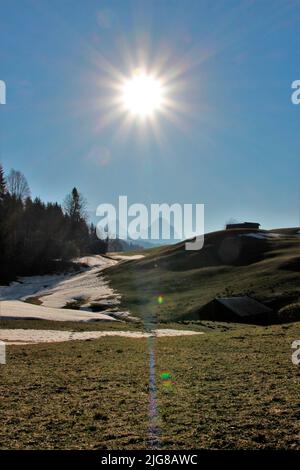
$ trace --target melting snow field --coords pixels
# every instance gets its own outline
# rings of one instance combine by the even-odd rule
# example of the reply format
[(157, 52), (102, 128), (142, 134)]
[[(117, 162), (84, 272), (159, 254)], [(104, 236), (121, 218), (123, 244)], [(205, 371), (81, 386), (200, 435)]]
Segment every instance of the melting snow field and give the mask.
[(89, 268), (76, 274), (66, 274), (42, 276), (36, 276), (19, 278), (18, 282), (13, 282), (8, 286), (0, 287), (0, 300), (24, 300), (29, 297), (34, 296), (40, 298), (42, 305), (47, 307), (62, 308), (68, 303), (78, 300), (86, 300), (87, 304), (99, 298), (115, 295), (113, 291), (104, 280), (103, 276), (98, 277), (99, 273), (104, 269), (117, 263), (117, 261), (99, 255), (80, 258), (77, 261), (87, 265)]
[(17, 319), (38, 320), (36, 319), (55, 321), (102, 321), (115, 321), (115, 319), (107, 314), (99, 313), (94, 313), (69, 309), (52, 308), (30, 304), (17, 300), (13, 301), (0, 301), (0, 319)]
[[(133, 257), (116, 255), (114, 259), (99, 256), (82, 257), (77, 261), (85, 264), (89, 267), (76, 274), (67, 274), (47, 276), (35, 276), (21, 278), (7, 286), (0, 287), (0, 319), (34, 319), (57, 321), (77, 321), (81, 322), (104, 321), (116, 321), (116, 319), (135, 319), (127, 312), (121, 312), (116, 308), (120, 302), (120, 296), (109, 287), (102, 274), (102, 270), (117, 263), (127, 260), (140, 258), (141, 254)], [(75, 340), (86, 340), (109, 336), (118, 336), (132, 338), (141, 338), (171, 336), (193, 335), (202, 334), (201, 332), (182, 330), (162, 329), (154, 330), (149, 333), (143, 332), (121, 331), (94, 331), (78, 332), (54, 330), (8, 329), (0, 329), (0, 340), (10, 344), (28, 344), (61, 342)], [(91, 304), (97, 304), (103, 306), (104, 312), (99, 313), (90, 311)], [(41, 305), (23, 302), (30, 297), (35, 297)], [(80, 305), (80, 309), (64, 308), (75, 302)]]
[[(99, 255), (80, 258), (78, 262), (85, 263), (89, 268), (76, 274), (67, 274), (25, 277), (7, 286), (0, 287), (0, 317), (15, 319), (39, 319), (59, 321), (86, 321), (109, 320), (114, 321), (116, 317), (125, 318), (130, 317), (128, 312), (122, 312), (114, 311), (120, 302), (120, 296), (110, 288), (101, 273), (102, 270), (117, 263), (117, 261)], [(103, 307), (104, 313), (91, 313), (90, 305), (99, 303)], [(42, 305), (34, 305), (23, 301), (34, 296)], [(74, 302), (80, 304), (80, 309), (65, 308)]]
[(156, 337), (177, 336), (187, 336), (203, 334), (202, 332), (199, 332), (184, 330), (160, 329), (154, 330), (150, 333), (142, 332), (120, 331), (97, 331), (75, 332), (70, 331), (48, 330), (18, 329), (0, 329), (0, 340), (4, 341), (8, 344), (29, 344), (46, 343), (61, 342), (77, 340), (84, 340), (97, 339), (103, 337), (114, 336), (132, 338), (146, 338), (156, 336)]

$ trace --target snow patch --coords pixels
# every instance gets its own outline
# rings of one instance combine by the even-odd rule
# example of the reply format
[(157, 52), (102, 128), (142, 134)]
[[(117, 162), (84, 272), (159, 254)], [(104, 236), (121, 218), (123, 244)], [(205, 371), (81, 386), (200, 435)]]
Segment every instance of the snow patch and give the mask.
[(105, 313), (94, 313), (82, 311), (67, 309), (52, 308), (36, 305), (15, 300), (8, 301), (0, 301), (0, 319), (22, 320), (26, 319), (35, 320), (62, 321), (77, 321), (81, 322), (94, 321), (116, 321), (116, 319)]
[(75, 274), (66, 274), (42, 276), (35, 276), (19, 278), (18, 282), (14, 282), (7, 286), (0, 287), (0, 300), (25, 300), (29, 297), (34, 296), (38, 298), (43, 306), (54, 308), (61, 308), (72, 302), (78, 302), (82, 309), (89, 309), (90, 304), (100, 299), (115, 297), (117, 305), (119, 302), (119, 297), (108, 285), (100, 273), (103, 269), (118, 263), (116, 261), (103, 257), (99, 255), (80, 258), (74, 261), (81, 263), (85, 263), (90, 267), (79, 273)]
[(203, 332), (184, 330), (160, 329), (154, 330), (148, 333), (144, 332), (120, 331), (94, 331), (78, 332), (70, 331), (48, 330), (20, 329), (0, 329), (0, 339), (8, 344), (19, 344), (17, 345), (27, 344), (48, 343), (61, 342), (79, 340), (86, 340), (97, 339), (103, 337), (114, 337), (139, 338), (160, 337), (201, 335)]
[[(75, 262), (87, 264), (88, 268), (76, 274), (66, 274), (39, 276), (23, 277), (7, 286), (0, 287), (0, 317), (11, 318), (29, 318), (60, 321), (73, 321), (120, 320), (137, 320), (130, 316), (129, 312), (117, 312), (117, 307), (120, 303), (120, 295), (110, 288), (102, 273), (103, 269), (115, 265), (118, 261), (98, 255), (79, 258)], [(39, 299), (40, 305), (21, 302), (33, 296)], [(98, 304), (101, 309), (101, 313), (94, 313), (92, 306)], [(78, 308), (63, 308), (74, 303)]]
[(114, 253), (110, 253), (110, 257), (116, 260), (123, 260), (121, 261), (130, 260), (136, 260), (144, 258), (144, 255), (140, 254), (134, 255), (123, 255)]

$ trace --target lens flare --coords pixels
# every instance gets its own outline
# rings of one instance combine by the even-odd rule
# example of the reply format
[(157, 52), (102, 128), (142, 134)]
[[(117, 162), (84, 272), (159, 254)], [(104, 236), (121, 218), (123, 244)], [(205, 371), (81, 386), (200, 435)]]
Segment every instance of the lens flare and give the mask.
[(172, 377), (170, 372), (164, 372), (162, 373), (161, 373), (160, 377), (162, 381), (162, 386), (163, 384), (164, 389), (169, 390), (171, 390), (173, 386), (173, 384)]

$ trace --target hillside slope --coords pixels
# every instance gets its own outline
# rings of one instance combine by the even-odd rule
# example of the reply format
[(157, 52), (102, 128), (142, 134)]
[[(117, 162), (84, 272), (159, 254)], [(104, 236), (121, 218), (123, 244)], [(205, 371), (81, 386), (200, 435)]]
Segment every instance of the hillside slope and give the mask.
[(105, 271), (112, 286), (121, 293), (124, 307), (145, 321), (172, 321), (201, 319), (201, 308), (216, 296), (246, 294), (266, 303), (276, 311), (292, 303), (300, 302), (300, 235), (299, 228), (267, 231), (259, 230), (235, 229), (210, 233), (206, 235), (203, 249), (199, 251), (186, 251), (184, 242), (146, 251), (145, 258), (110, 268)]

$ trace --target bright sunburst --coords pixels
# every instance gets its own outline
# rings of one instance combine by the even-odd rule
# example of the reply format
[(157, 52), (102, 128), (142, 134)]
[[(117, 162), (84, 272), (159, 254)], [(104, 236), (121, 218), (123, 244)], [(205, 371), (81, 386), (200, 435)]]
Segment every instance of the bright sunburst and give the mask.
[[(116, 136), (123, 138), (133, 132), (139, 139), (154, 138), (159, 145), (168, 143), (164, 134), (166, 121), (170, 122), (183, 132), (187, 126), (187, 118), (190, 118), (190, 108), (183, 94), (187, 89), (187, 72), (194, 64), (184, 57), (174, 59), (172, 50), (165, 49), (157, 55), (151, 52), (151, 45), (138, 46), (132, 51), (124, 40), (116, 58), (117, 67), (94, 49), (92, 58), (96, 68), (93, 78), (98, 90), (98, 97), (89, 103), (89, 109), (94, 109), (98, 114), (94, 122), (95, 132), (100, 133), (104, 127), (112, 125), (114, 121), (119, 121), (115, 131)], [(83, 105), (79, 110), (82, 115)]]
[(125, 81), (122, 91), (122, 97), (123, 103), (126, 109), (127, 110), (134, 115), (142, 117), (148, 116), (161, 109), (163, 102), (163, 87), (159, 80), (150, 75), (148, 75), (144, 72), (139, 71), (133, 75), (130, 79)]

